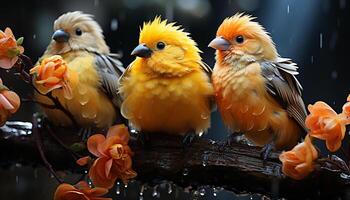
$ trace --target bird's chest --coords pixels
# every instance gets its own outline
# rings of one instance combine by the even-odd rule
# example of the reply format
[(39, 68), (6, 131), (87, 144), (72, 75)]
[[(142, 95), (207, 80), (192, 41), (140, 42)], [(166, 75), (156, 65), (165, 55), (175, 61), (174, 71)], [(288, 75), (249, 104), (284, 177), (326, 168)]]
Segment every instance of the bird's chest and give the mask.
[(243, 99), (248, 98), (252, 96), (261, 96), (265, 94), (265, 80), (261, 74), (261, 70), (259, 66), (254, 64), (243, 67), (239, 67), (239, 69), (232, 67), (215, 67), (213, 74), (213, 82), (217, 97), (226, 99), (228, 98), (233, 101), (240, 101)]
[(253, 128), (258, 130), (266, 128), (268, 118), (265, 116), (268, 114), (270, 106), (267, 98), (267, 93), (265, 89), (265, 81), (260, 72), (260, 67), (252, 65), (237, 71), (229, 68), (215, 68), (213, 74), (213, 80), (217, 103), (224, 120), (229, 127), (235, 130), (240, 131), (244, 130), (245, 131), (252, 130)]

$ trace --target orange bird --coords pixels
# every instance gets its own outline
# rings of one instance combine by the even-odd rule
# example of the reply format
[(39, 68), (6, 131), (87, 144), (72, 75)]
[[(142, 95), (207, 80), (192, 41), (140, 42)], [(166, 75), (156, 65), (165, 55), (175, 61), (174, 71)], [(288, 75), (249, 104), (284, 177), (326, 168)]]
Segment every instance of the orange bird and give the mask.
[(212, 77), (218, 108), (221, 113), (224, 122), (232, 131), (244, 133), (247, 138), (255, 144), (259, 146), (265, 146), (262, 153), (265, 160), (273, 147), (279, 150), (286, 149), (290, 149), (297, 144), (298, 141), (305, 132), (306, 128), (304, 123), (306, 116), (305, 106), (301, 97), (301, 92), (302, 88), (295, 76), (298, 74), (296, 64), (289, 59), (279, 57), (274, 44), (271, 38), (264, 28), (256, 22), (252, 21), (254, 18), (248, 15), (237, 14), (232, 17), (226, 18), (217, 30), (217, 37), (208, 45), (216, 50), (216, 63), (213, 72)]

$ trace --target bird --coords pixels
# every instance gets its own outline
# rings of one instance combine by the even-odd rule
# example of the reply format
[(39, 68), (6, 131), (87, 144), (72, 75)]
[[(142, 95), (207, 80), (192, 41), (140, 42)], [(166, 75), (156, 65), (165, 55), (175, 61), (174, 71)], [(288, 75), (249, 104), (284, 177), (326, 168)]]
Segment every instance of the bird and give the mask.
[[(78, 11), (65, 13), (57, 18), (54, 23), (54, 32), (51, 40), (46, 50), (38, 62), (39, 63), (46, 58), (56, 55), (61, 56), (70, 70), (77, 74), (78, 82), (72, 88), (72, 96), (68, 98), (64, 94), (62, 89), (57, 89), (52, 91), (52, 95), (73, 117), (74, 121), (64, 112), (56, 107), (52, 108), (49, 106), (41, 106), (49, 121), (55, 125), (64, 127), (76, 125), (81, 128), (100, 128), (102, 129), (107, 128), (114, 124), (123, 122), (119, 111), (121, 100), (118, 91), (118, 79), (125, 70), (122, 64), (119, 60), (120, 56), (117, 54), (112, 54), (104, 39), (103, 32), (98, 23), (94, 20), (92, 15)], [(35, 92), (34, 99), (41, 105), (55, 105), (53, 100), (44, 95), (39, 92)]]
[(238, 133), (243, 133), (247, 139), (257, 146), (262, 146), (262, 156), (265, 160), (272, 149), (281, 150), (288, 150), (295, 146), (301, 138), (306, 132), (305, 122), (306, 114), (305, 106), (301, 97), (302, 87), (295, 75), (298, 75), (297, 66), (291, 59), (280, 57), (272, 40), (269, 34), (259, 23), (254, 21), (255, 17), (242, 13), (238, 13), (233, 16), (227, 18), (222, 22), (217, 31), (216, 36), (208, 45), (216, 50), (216, 61), (212, 75), (212, 80), (215, 92), (215, 96), (219, 112), (220, 112), (225, 125), (232, 131)]
[(212, 70), (202, 60), (200, 54), (201, 52), (197, 46), (196, 42), (180, 26), (173, 23), (169, 23), (158, 16), (153, 21), (145, 22), (140, 32), (138, 46), (130, 53), (137, 57), (126, 69), (120, 80), (120, 86), (119, 91), (123, 99), (121, 107), (121, 113), (131, 124), (136, 131), (149, 134), (156, 133), (181, 136), (185, 138), (183, 142), (192, 142), (193, 137), (186, 136), (198, 136), (205, 132), (210, 126), (210, 116), (214, 103), (213, 89), (210, 78)]

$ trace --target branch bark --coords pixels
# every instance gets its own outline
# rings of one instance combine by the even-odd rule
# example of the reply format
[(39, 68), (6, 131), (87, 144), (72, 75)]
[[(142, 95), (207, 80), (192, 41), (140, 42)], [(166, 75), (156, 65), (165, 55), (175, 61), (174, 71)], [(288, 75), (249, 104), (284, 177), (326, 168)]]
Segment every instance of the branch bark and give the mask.
[[(182, 137), (171, 136), (158, 134), (151, 134), (148, 138), (150, 142), (145, 146), (133, 139), (130, 144), (135, 154), (134, 158), (133, 167), (138, 173), (137, 179), (150, 183), (156, 180), (169, 180), (181, 186), (195, 186), (212, 185), (216, 187), (220, 187), (237, 192), (242, 191), (256, 192), (275, 197), (298, 198), (312, 198), (347, 197), (350, 191), (350, 181), (349, 168), (336, 157), (321, 159), (315, 172), (302, 181), (295, 181), (284, 176), (281, 172), (281, 164), (278, 159), (279, 152), (273, 152), (264, 164), (260, 157), (260, 148), (237, 143), (225, 147), (210, 140), (201, 138), (196, 140), (188, 147), (182, 146)], [(0, 165), (5, 166), (17, 163), (37, 165), (42, 163), (39, 153), (36, 148), (34, 138), (31, 133), (32, 125), (28, 122), (13, 121), (0, 128)], [(66, 149), (58, 145), (49, 134), (42, 132), (45, 154), (55, 170), (77, 170), (81, 169), (75, 164), (73, 157), (68, 155)], [(55, 128), (54, 130), (67, 146), (80, 140), (76, 130), (71, 130)]]

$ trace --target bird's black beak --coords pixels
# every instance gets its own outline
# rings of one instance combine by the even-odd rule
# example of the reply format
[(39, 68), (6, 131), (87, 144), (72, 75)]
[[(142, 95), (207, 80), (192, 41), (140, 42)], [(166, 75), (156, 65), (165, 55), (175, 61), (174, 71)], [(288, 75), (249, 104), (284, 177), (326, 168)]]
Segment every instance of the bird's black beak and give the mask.
[(211, 41), (208, 46), (209, 47), (213, 48), (217, 50), (221, 50), (224, 51), (229, 50), (229, 49), (231, 45), (231, 43), (229, 41), (222, 37), (217, 37)]
[(148, 58), (151, 56), (152, 52), (152, 50), (144, 44), (140, 44), (132, 51), (131, 55), (135, 55), (139, 57)]
[(61, 43), (68, 42), (70, 36), (68, 35), (70, 34), (61, 29), (60, 29), (56, 31), (55, 31), (52, 37), (56, 42)]

